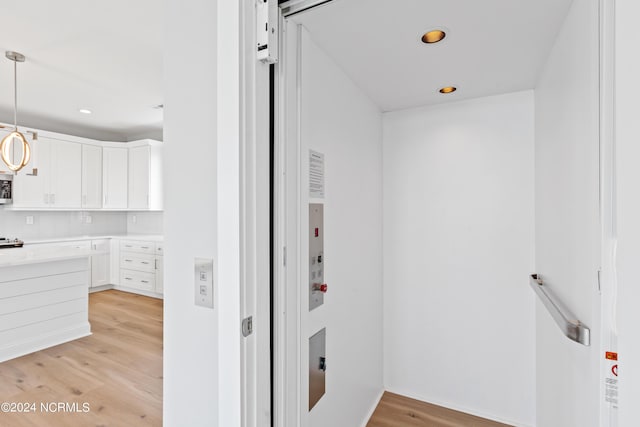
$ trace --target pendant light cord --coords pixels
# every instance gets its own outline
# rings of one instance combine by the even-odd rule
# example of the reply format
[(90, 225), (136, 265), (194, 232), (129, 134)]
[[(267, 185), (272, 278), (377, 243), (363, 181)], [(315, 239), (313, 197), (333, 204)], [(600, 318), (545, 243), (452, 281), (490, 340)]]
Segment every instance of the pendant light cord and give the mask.
[(14, 126), (16, 131), (18, 130), (17, 123), (17, 71), (17, 60), (14, 60)]

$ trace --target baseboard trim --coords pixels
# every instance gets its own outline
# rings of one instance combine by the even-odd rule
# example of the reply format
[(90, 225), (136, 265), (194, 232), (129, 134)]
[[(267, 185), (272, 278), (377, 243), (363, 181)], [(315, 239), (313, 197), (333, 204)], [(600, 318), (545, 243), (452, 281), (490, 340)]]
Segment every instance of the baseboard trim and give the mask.
[(431, 399), (411, 393), (409, 393), (403, 390), (392, 388), (387, 388), (386, 391), (420, 401), (460, 412), (494, 421), (510, 425), (514, 427), (535, 427), (532, 425), (523, 423), (498, 417), (494, 415), (483, 413), (458, 405), (447, 402), (440, 401), (436, 399)]
[(384, 389), (379, 392), (378, 397), (375, 399), (374, 403), (368, 412), (368, 414), (365, 419), (361, 426), (362, 427), (366, 427), (368, 423), (379, 404), (385, 392), (385, 390)]
[(114, 285), (112, 289), (124, 292), (146, 296), (158, 299), (163, 299), (163, 294), (159, 294), (154, 292), (125, 287), (117, 285)]
[(107, 290), (114, 289), (114, 285), (110, 284), (106, 284), (108, 285), (105, 285), (94, 287), (89, 288), (89, 293), (92, 293), (99, 292)]
[(14, 344), (8, 347), (0, 348), (0, 363), (35, 352), (81, 338), (91, 335), (91, 325), (87, 322), (78, 326), (53, 333), (44, 334), (24, 342)]

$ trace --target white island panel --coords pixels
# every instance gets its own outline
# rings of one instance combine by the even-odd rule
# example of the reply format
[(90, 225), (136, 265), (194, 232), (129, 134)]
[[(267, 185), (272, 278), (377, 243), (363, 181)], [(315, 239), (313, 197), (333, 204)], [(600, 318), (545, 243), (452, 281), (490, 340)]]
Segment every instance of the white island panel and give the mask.
[(0, 362), (4, 361), (86, 336), (91, 334), (88, 318), (89, 251), (30, 251), (24, 250), (8, 250), (0, 255)]

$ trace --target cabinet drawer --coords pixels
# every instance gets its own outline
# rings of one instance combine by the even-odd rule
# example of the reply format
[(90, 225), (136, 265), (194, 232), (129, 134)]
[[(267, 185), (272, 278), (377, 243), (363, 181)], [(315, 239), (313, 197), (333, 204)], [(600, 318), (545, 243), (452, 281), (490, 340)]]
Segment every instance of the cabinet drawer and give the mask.
[(32, 244), (28, 246), (31, 248), (51, 248), (58, 247), (84, 249), (91, 249), (91, 241), (74, 241), (58, 242), (46, 243)]
[(155, 251), (156, 255), (162, 256), (163, 254), (163, 243), (156, 243), (155, 247)]
[(77, 241), (73, 242), (67, 242), (61, 243), (61, 246), (68, 247), (70, 247), (80, 249), (91, 249), (91, 242), (89, 241)]
[(151, 273), (155, 271), (155, 256), (135, 253), (121, 253), (120, 260), (120, 268)]
[(154, 243), (142, 241), (123, 240), (120, 244), (120, 250), (124, 252), (131, 252), (145, 254), (155, 254), (155, 247)]
[(129, 270), (121, 269), (120, 276), (120, 285), (137, 289), (146, 290), (151, 291), (155, 289), (155, 274)]

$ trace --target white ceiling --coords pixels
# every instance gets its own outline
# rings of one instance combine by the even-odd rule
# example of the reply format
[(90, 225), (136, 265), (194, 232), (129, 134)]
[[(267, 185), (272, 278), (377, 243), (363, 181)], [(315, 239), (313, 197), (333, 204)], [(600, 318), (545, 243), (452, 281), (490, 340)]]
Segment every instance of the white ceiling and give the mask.
[[(388, 111), (534, 88), (539, 73), (559, 31), (572, 0), (334, 0), (324, 5), (294, 16), (295, 21), (303, 24), (310, 32), (312, 37), (370, 97), (384, 111)], [(440, 44), (424, 45), (420, 39), (425, 32), (434, 28), (444, 28), (448, 35)], [(448, 95), (438, 93), (439, 87), (454, 85), (459, 91)]]
[[(0, 33), (0, 121), (13, 123), (13, 63), (3, 57), (6, 50), (18, 51), (27, 57), (27, 62), (18, 65), (19, 124), (54, 131), (107, 140), (122, 140), (161, 136), (163, 111), (151, 108), (162, 103), (163, 29), (162, 3), (155, 0), (111, 0), (107, 1), (67, 0), (17, 0), (2, 2)], [(77, 111), (81, 108), (91, 109), (94, 114), (84, 115)]]

